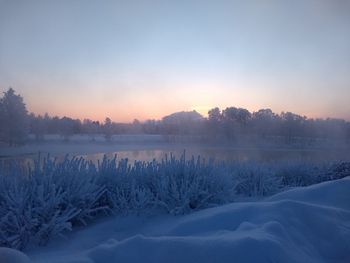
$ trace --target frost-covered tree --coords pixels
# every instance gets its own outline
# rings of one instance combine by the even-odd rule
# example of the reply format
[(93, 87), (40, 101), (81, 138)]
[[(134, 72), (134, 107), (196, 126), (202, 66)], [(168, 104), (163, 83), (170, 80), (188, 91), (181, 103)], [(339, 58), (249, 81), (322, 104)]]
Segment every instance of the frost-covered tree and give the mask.
[(9, 145), (22, 144), (25, 140), (28, 134), (28, 116), (26, 107), (21, 96), (15, 93), (15, 91), (10, 87), (4, 94), (0, 101), (0, 116), (1, 120), (0, 131), (1, 140)]
[(281, 127), (287, 143), (291, 143), (294, 137), (303, 135), (302, 128), (303, 128), (303, 124), (306, 120), (306, 117), (301, 116), (293, 113), (291, 112), (282, 112), (281, 115), (282, 122)]
[(75, 133), (75, 127), (76, 123), (75, 120), (72, 119), (68, 117), (62, 117), (64, 118), (60, 119), (60, 128), (59, 128), (61, 136), (63, 137), (65, 141), (68, 141), (71, 136)]
[(100, 124), (98, 121), (93, 121), (89, 119), (84, 119), (82, 125), (82, 131), (88, 135), (92, 141), (95, 141), (95, 138), (98, 132), (99, 132)]
[(108, 117), (106, 117), (103, 127), (103, 131), (106, 141), (110, 141), (112, 137), (113, 131), (113, 127), (111, 119)]
[(264, 138), (268, 136), (271, 136), (276, 133), (274, 130), (279, 119), (277, 114), (273, 113), (271, 109), (260, 109), (252, 114), (253, 128), (256, 133), (261, 137)]
[(45, 120), (41, 115), (35, 116), (32, 112), (29, 116), (30, 122), (30, 132), (35, 135), (36, 142), (37, 141), (43, 141), (46, 131), (46, 125)]
[(208, 132), (212, 140), (221, 137), (222, 129), (222, 115), (220, 109), (217, 107), (208, 111), (208, 120), (207, 122)]

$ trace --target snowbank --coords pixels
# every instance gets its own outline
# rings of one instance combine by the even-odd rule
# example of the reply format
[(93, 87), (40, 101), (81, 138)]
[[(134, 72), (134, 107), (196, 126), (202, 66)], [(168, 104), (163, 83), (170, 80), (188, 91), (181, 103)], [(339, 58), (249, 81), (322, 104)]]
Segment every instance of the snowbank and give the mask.
[(343, 179), (291, 190), (266, 199), (261, 202), (254, 202), (236, 203), (204, 210), (183, 217), (151, 218), (117, 218), (78, 232), (72, 233), (70, 241), (52, 244), (47, 248), (43, 248), (32, 252), (30, 256), (34, 262), (99, 263), (126, 262), (268, 262), (350, 262), (350, 177)]
[(21, 252), (17, 250), (8, 248), (0, 247), (0, 262), (3, 263), (29, 263), (31, 262), (29, 258), (24, 254)]

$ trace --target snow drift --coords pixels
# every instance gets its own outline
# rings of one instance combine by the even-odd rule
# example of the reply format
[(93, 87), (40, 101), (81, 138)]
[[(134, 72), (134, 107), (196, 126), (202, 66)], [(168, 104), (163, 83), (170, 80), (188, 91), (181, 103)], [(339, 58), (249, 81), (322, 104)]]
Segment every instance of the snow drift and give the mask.
[(31, 262), (29, 258), (24, 254), (21, 252), (17, 250), (3, 247), (0, 247), (0, 262), (3, 263), (29, 263)]
[[(93, 227), (71, 234), (71, 240), (48, 248), (42, 248), (29, 254), (34, 262), (98, 263), (125, 262), (257, 262), (350, 262), (350, 177), (342, 179), (318, 184), (312, 186), (296, 188), (270, 197), (260, 202), (241, 202), (203, 210), (189, 215), (163, 219), (155, 218), (141, 220), (133, 218), (116, 218)], [(135, 224), (129, 223), (135, 220)]]

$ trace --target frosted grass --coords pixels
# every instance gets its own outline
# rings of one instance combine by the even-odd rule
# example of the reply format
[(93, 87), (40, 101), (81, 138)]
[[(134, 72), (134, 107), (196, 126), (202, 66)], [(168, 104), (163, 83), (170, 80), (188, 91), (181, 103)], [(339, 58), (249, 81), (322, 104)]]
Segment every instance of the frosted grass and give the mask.
[(247, 198), (257, 199), (274, 194), (290, 187), (311, 185), (320, 182), (344, 177), (350, 174), (350, 163), (305, 163), (301, 161), (270, 163), (246, 162), (218, 162), (197, 157), (186, 158), (185, 153), (179, 158), (171, 155), (159, 161), (136, 161), (130, 164), (128, 159), (107, 158), (106, 156), (96, 164), (83, 158), (66, 158), (62, 161), (48, 157), (39, 157), (34, 161), (34, 165), (24, 165), (15, 161), (0, 168), (0, 246), (23, 249), (29, 244), (44, 245), (52, 238), (60, 235), (78, 225), (86, 225), (98, 217), (114, 214), (165, 213), (176, 215)]

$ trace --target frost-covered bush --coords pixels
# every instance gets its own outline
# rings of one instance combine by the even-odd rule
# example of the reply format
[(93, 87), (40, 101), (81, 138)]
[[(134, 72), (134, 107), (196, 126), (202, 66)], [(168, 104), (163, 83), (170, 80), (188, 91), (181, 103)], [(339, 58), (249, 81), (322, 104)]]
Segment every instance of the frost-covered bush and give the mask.
[(237, 194), (245, 196), (252, 197), (265, 196), (273, 194), (279, 191), (283, 186), (281, 180), (281, 178), (276, 175), (275, 171), (265, 164), (260, 164), (260, 165), (250, 162), (252, 163), (239, 164), (238, 162), (233, 168), (235, 171), (235, 177), (236, 185), (235, 189)]
[(327, 180), (331, 180), (343, 178), (347, 176), (350, 176), (350, 162), (340, 162), (333, 164), (329, 165), (328, 172), (325, 174), (324, 174), (322, 179)]
[[(205, 207), (213, 203), (217, 204), (229, 201), (232, 190), (232, 179), (220, 170), (220, 166), (211, 162), (207, 162), (199, 157), (186, 160), (185, 154), (178, 160), (172, 155), (159, 162), (154, 160), (151, 162), (136, 162), (130, 166), (127, 159), (117, 162), (115, 158), (112, 160), (103, 159), (102, 163), (99, 163), (99, 171), (100, 175), (98, 181), (102, 184), (106, 186), (106, 201), (109, 207), (115, 211), (122, 213), (135, 212), (150, 208), (158, 208), (163, 209), (172, 214), (185, 213), (192, 209), (197, 209)], [(105, 173), (106, 167), (110, 167), (109, 172)]]
[(299, 186), (305, 186), (321, 182), (329, 179), (325, 176), (328, 164), (314, 163), (307, 163), (300, 161), (289, 161), (287, 162), (283, 162), (275, 165), (275, 169), (277, 177), (281, 178), (283, 185), (292, 187)]
[(217, 204), (230, 201), (233, 193), (232, 181), (228, 173), (223, 173), (222, 164), (217, 164), (212, 161), (207, 162), (199, 157), (186, 160), (185, 155), (178, 159), (173, 156), (166, 158), (156, 165), (152, 167), (156, 172), (151, 177), (147, 185), (151, 190), (155, 197), (155, 203), (166, 209), (166, 211), (172, 214), (180, 214), (185, 213), (193, 209), (197, 209), (206, 207), (214, 203)]
[(50, 239), (59, 235), (77, 225), (86, 225), (92, 220), (99, 216), (111, 213), (126, 214), (161, 210), (171, 214), (183, 214), (194, 210), (234, 201), (236, 196), (251, 197), (267, 196), (280, 191), (285, 187), (302, 186), (328, 180), (340, 178), (349, 175), (350, 167), (349, 163), (323, 164), (314, 164), (298, 162), (277, 163), (229, 162), (219, 162), (192, 157), (187, 159), (184, 153), (179, 159), (171, 155), (159, 161), (143, 162), (137, 161), (131, 164), (125, 159), (118, 160), (116, 156), (110, 160), (106, 156), (96, 164), (81, 158), (66, 158), (62, 161), (48, 157), (44, 158), (39, 157), (30, 165), (25, 165), (15, 162), (0, 165), (0, 246), (22, 249), (29, 243), (42, 245), (47, 243)]
[(40, 159), (34, 162), (34, 166), (27, 169), (18, 169), (18, 164), (14, 163), (10, 169), (2, 169), (0, 177), (1, 182), (0, 189), (0, 245), (21, 249), (25, 247), (30, 240), (41, 245), (47, 243), (51, 237), (56, 236), (66, 230), (70, 230), (73, 223), (85, 223), (86, 219), (93, 218), (98, 210), (107, 209), (99, 201), (100, 196), (104, 193), (104, 188), (95, 183), (96, 178), (95, 174), (86, 161), (74, 158), (70, 160), (66, 158), (62, 163), (48, 158), (42, 160)]
[(132, 165), (128, 164), (128, 159), (122, 159), (117, 161), (116, 156), (112, 159), (108, 159), (105, 155), (102, 162), (98, 162), (97, 177), (97, 183), (105, 188), (105, 193), (100, 199), (102, 203), (115, 212), (125, 214), (132, 212), (136, 212), (148, 208), (154, 198), (150, 191), (143, 182), (147, 177), (148, 169), (147, 171), (146, 163), (140, 162), (136, 162)]

